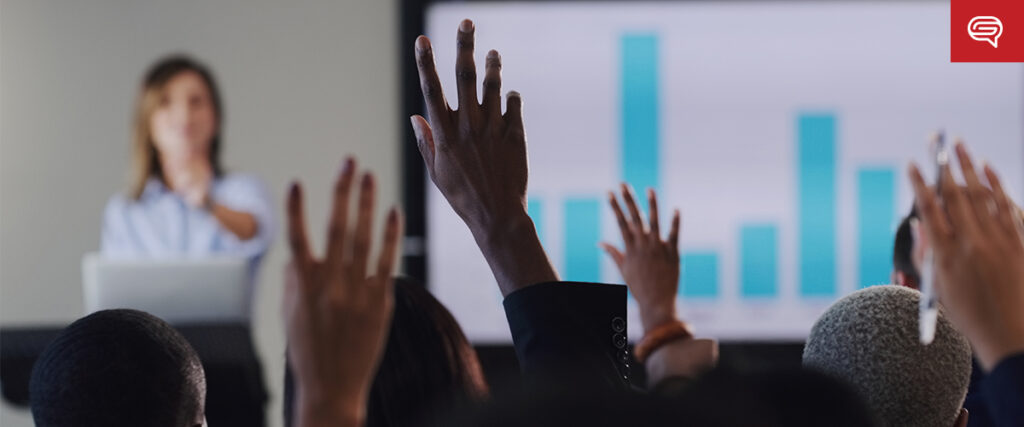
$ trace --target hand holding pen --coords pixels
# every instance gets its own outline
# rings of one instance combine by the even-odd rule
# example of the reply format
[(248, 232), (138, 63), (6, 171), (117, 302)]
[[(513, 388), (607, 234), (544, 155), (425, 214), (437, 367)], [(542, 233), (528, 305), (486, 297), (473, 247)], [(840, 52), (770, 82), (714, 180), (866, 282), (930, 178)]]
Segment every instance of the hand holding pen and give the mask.
[(940, 175), (941, 186), (938, 194), (926, 184), (918, 168), (912, 164), (908, 172), (913, 185), (922, 230), (926, 234), (933, 252), (934, 265), (932, 269), (934, 289), (952, 321), (969, 339), (983, 368), (990, 371), (1002, 358), (1024, 351), (1024, 238), (1024, 229), (1019, 210), (1008, 197), (996, 173), (987, 165), (982, 170), (988, 185), (983, 184), (964, 145), (957, 142), (955, 150), (966, 184), (966, 190), (956, 185), (949, 167), (942, 168)]

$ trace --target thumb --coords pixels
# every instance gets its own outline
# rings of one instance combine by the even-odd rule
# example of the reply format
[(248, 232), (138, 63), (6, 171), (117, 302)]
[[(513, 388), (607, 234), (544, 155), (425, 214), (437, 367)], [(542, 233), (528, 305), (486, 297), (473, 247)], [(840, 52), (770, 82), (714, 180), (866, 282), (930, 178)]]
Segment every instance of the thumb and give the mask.
[(418, 148), (431, 175), (433, 175), (433, 171), (435, 150), (435, 145), (432, 130), (426, 119), (420, 115), (412, 115), (410, 119), (415, 135)]
[(621, 271), (624, 260), (624, 255), (614, 246), (608, 243), (604, 242), (600, 242), (598, 246), (601, 248), (611, 257)]

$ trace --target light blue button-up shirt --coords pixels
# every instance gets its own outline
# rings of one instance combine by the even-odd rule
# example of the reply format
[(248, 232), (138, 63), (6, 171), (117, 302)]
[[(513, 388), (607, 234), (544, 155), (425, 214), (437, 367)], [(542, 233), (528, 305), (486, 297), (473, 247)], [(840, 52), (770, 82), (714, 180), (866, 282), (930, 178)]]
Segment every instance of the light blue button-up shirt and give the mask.
[(237, 256), (249, 258), (254, 272), (273, 239), (275, 226), (272, 204), (266, 187), (260, 179), (250, 175), (228, 174), (214, 180), (210, 195), (215, 202), (231, 209), (253, 215), (258, 223), (257, 235), (244, 242), (220, 224), (210, 212), (190, 206), (178, 195), (169, 190), (159, 179), (149, 178), (139, 201), (120, 194), (113, 196), (106, 205), (102, 230), (101, 249), (104, 256), (114, 258), (196, 258), (212, 256)]

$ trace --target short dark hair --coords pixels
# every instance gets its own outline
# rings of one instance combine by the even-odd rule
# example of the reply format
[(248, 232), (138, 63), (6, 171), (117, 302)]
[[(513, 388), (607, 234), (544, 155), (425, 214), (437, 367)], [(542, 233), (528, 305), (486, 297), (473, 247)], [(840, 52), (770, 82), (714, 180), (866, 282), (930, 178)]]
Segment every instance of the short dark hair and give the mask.
[[(454, 317), (422, 284), (408, 277), (396, 277), (394, 285), (394, 313), (384, 353), (369, 396), (366, 427), (421, 425), (441, 423), (453, 410), (485, 399), (489, 392), (477, 355)], [(294, 381), (290, 367), (286, 366), (285, 378), (284, 409), (285, 425), (291, 425), (294, 400)]]
[(48, 345), (34, 365), (30, 382), (31, 409), (36, 426), (181, 426), (191, 422), (203, 411), (205, 392), (205, 377), (198, 356), (186, 340), (167, 323), (152, 315), (137, 310), (118, 309), (100, 311), (79, 319), (66, 328)]
[(912, 220), (917, 219), (917, 211), (915, 205), (906, 217), (901, 222), (896, 230), (893, 253), (893, 267), (895, 271), (902, 272), (916, 286), (910, 286), (916, 288), (920, 281), (920, 275), (918, 270), (913, 261), (913, 255), (914, 240), (911, 225)]

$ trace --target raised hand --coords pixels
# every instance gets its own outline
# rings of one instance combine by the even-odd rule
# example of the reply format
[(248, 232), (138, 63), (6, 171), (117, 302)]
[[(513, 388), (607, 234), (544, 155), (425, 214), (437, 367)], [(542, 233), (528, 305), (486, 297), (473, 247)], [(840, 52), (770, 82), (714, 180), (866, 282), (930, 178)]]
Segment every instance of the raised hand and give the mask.
[(983, 172), (989, 187), (983, 184), (964, 145), (958, 142), (955, 148), (966, 184), (966, 192), (957, 186), (948, 167), (941, 171), (941, 199), (926, 184), (918, 168), (911, 164), (908, 172), (913, 185), (922, 228), (930, 241), (935, 256), (935, 285), (940, 299), (953, 321), (970, 339), (980, 362), (986, 370), (991, 369), (1004, 357), (1024, 350), (1024, 238), (1019, 211), (1006, 194), (996, 173), (986, 165)]
[(419, 149), (431, 179), (455, 211), (468, 226), (487, 260), (504, 295), (533, 284), (557, 280), (557, 276), (541, 246), (532, 222), (526, 213), (526, 193), (528, 172), (526, 139), (523, 122), (522, 98), (517, 92), (510, 92), (507, 97), (505, 114), (501, 113), (501, 58), (497, 51), (491, 50), (486, 57), (482, 103), (477, 101), (477, 83), (474, 57), (475, 27), (471, 21), (463, 20), (458, 30), (456, 70), (458, 97), (458, 110), (451, 110), (445, 98), (437, 72), (430, 40), (424, 36), (417, 38), (415, 48), (421, 86), (430, 121), (417, 114), (411, 117)]
[(421, 36), (416, 40), (416, 52), (421, 84), (430, 122), (418, 115), (411, 116), (412, 125), (430, 177), (458, 215), (472, 227), (494, 227), (509, 215), (524, 214), (528, 171), (525, 134), (522, 113), (522, 100), (518, 92), (509, 92), (507, 99), (507, 112), (503, 115), (501, 111), (501, 58), (497, 51), (491, 49), (486, 58), (482, 105), (477, 100), (477, 83), (474, 56), (475, 30), (472, 21), (464, 20), (458, 29), (456, 71), (459, 109), (453, 111), (447, 103), (436, 71), (431, 44), (428, 38)]
[(675, 303), (680, 272), (680, 257), (678, 249), (678, 241), (680, 218), (678, 210), (674, 212), (666, 241), (661, 239), (656, 196), (654, 190), (648, 189), (649, 211), (649, 228), (643, 219), (631, 190), (624, 182), (621, 186), (622, 198), (630, 213), (630, 220), (626, 218), (614, 192), (608, 192), (609, 202), (618, 222), (625, 247), (623, 251), (608, 243), (602, 242), (601, 246), (613, 259), (638, 303), (642, 323), (645, 331), (676, 320)]
[(296, 379), (296, 407), (294, 425), (303, 427), (317, 425), (361, 425), (365, 417), (367, 396), (381, 356), (389, 327), (393, 305), (392, 272), (398, 253), (403, 224), (400, 212), (394, 207), (388, 213), (379, 256), (371, 268), (370, 262), (372, 223), (376, 190), (373, 175), (367, 172), (361, 176), (355, 227), (349, 226), (349, 199), (356, 173), (355, 161), (347, 159), (334, 188), (334, 200), (328, 229), (326, 255), (319, 260), (311, 252), (306, 234), (301, 187), (298, 183), (292, 185), (288, 198), (288, 232), (292, 259), (287, 268), (284, 304), (289, 359)]

